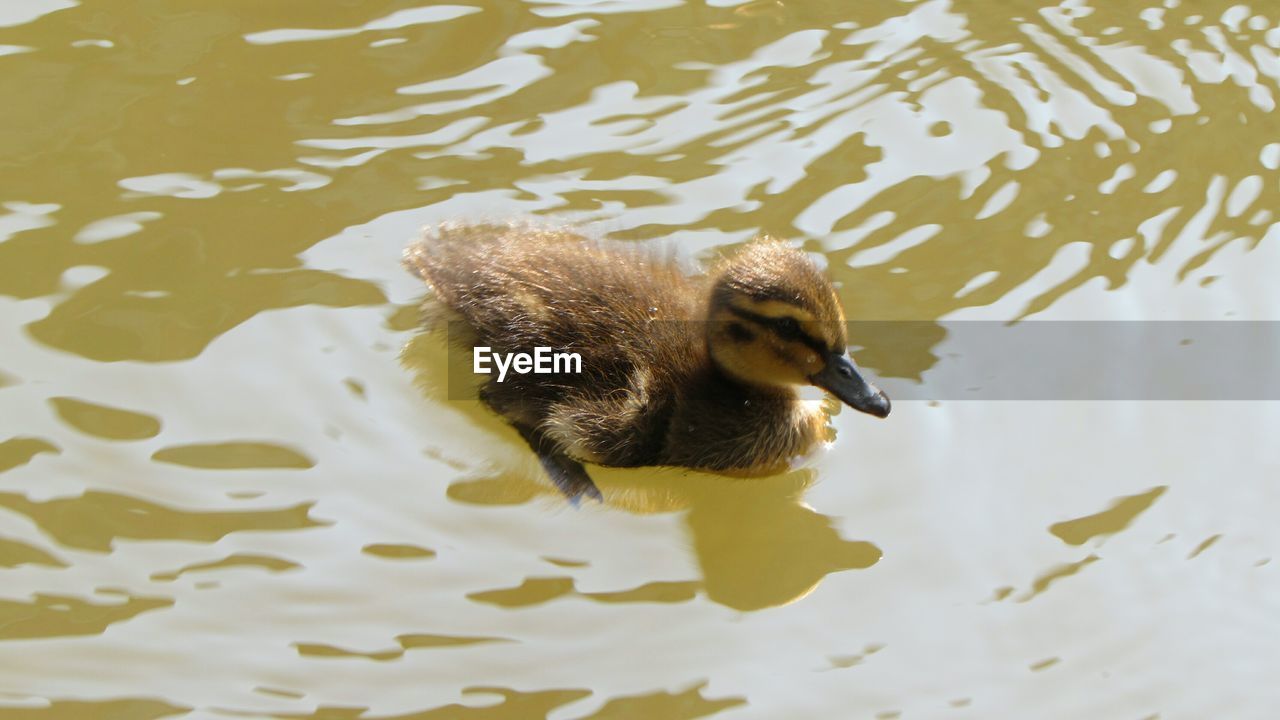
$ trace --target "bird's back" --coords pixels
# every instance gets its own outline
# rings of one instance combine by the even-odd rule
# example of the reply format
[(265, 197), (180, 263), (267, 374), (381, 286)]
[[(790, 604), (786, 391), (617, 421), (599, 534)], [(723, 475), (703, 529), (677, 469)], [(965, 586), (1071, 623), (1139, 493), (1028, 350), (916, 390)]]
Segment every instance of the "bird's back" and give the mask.
[(492, 375), (482, 390), (485, 401), (509, 418), (575, 438), (575, 455), (607, 464), (623, 465), (651, 463), (656, 435), (661, 434), (672, 393), (707, 363), (700, 320), (705, 312), (705, 293), (698, 281), (685, 276), (673, 259), (644, 248), (601, 244), (568, 232), (501, 226), (455, 226), (436, 229), (406, 251), (406, 264), (433, 288), (435, 301), (457, 314), (474, 336), (469, 340), (496, 353), (532, 353), (538, 346), (581, 355), (581, 373), (525, 375), (508, 374), (501, 384)]
[(661, 322), (698, 320), (705, 302), (699, 284), (682, 273), (673, 259), (639, 247), (608, 246), (565, 231), (545, 231), (517, 227), (481, 226), (446, 226), (426, 236), (406, 250), (405, 263), (434, 290), (436, 300), (461, 316), (476, 332), (476, 339), (504, 351), (528, 350), (535, 346), (563, 347), (587, 343), (642, 347), (652, 345), (636, 341), (647, 338)]

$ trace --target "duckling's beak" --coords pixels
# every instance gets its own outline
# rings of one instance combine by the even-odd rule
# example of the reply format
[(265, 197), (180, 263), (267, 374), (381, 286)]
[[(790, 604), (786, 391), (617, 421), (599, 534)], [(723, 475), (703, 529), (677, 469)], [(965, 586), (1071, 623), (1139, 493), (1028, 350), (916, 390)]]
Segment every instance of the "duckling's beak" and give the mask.
[(887, 417), (890, 413), (891, 405), (889, 398), (880, 390), (862, 377), (853, 361), (844, 353), (833, 352), (828, 356), (826, 366), (819, 372), (810, 377), (811, 383), (826, 390), (854, 409), (881, 418)]

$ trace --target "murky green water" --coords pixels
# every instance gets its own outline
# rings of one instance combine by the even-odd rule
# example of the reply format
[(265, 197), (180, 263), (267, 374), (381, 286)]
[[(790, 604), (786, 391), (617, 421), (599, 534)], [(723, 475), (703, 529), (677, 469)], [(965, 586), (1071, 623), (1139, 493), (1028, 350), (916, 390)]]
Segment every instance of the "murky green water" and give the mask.
[[(5, 718), (783, 718), (1269, 718), (1280, 703), (1280, 582), (1275, 573), (1279, 406), (1263, 402), (901, 402), (887, 422), (841, 413), (835, 446), (792, 473), (753, 482), (667, 470), (593, 471), (609, 502), (573, 511), (537, 481), (529, 453), (502, 423), (431, 388), (442, 352), (412, 328), (420, 286), (398, 266), (400, 250), (425, 224), (524, 217), (703, 255), (768, 231), (824, 254), (851, 318), (916, 321), (920, 331), (858, 354), (881, 377), (917, 380), (945, 356), (943, 320), (1280, 320), (1280, 237), (1274, 214), (1280, 195), (1280, 12), (1227, 2), (678, 2), (674, 0), (269, 3), (29, 0), (0, 4), (0, 715)], [(1095, 349), (1132, 364), (1146, 361), (1137, 347)]]

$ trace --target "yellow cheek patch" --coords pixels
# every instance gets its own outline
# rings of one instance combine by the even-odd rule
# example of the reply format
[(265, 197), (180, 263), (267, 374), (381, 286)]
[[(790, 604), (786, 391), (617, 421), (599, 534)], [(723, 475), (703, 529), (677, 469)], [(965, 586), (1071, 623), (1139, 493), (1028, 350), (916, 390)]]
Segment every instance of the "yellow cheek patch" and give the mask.
[(775, 339), (770, 342), (771, 348), (759, 348), (759, 355), (768, 355), (767, 360), (761, 360), (761, 364), (767, 363), (771, 365), (770, 372), (791, 382), (801, 382), (809, 376), (820, 371), (825, 365), (824, 359), (810, 348), (799, 342), (780, 342)]
[(821, 370), (825, 363), (821, 357), (809, 348), (798, 343), (788, 343), (785, 347), (785, 354), (780, 354), (779, 359), (784, 361), (790, 370), (804, 377), (811, 375)]
[(806, 347), (806, 351), (799, 356), (799, 365), (805, 375), (811, 375), (821, 370), (825, 365), (824, 359)]
[(806, 372), (803, 364), (798, 356), (794, 354), (784, 354), (761, 348), (759, 352), (755, 353), (752, 362), (758, 375), (762, 378), (777, 382), (792, 384), (802, 384), (811, 372)]

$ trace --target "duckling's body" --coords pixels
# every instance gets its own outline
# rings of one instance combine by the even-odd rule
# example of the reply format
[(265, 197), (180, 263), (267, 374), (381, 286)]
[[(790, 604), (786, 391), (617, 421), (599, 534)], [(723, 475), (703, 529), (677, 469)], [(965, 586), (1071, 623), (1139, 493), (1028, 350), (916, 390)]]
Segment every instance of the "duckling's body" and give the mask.
[[(794, 385), (816, 382), (811, 377), (826, 371), (832, 352), (844, 357), (844, 319), (832, 287), (802, 253), (775, 241), (757, 241), (711, 276), (687, 276), (672, 259), (636, 247), (607, 246), (567, 232), (500, 226), (453, 226), (439, 229), (406, 250), (406, 264), (435, 290), (434, 302), (454, 312), (473, 332), (467, 344), (490, 347), (493, 353), (528, 353), (539, 347), (581, 355), (581, 374), (508, 374), (502, 383), (492, 374), (481, 389), (481, 398), (521, 432), (558, 486), (573, 499), (583, 493), (600, 497), (580, 462), (612, 466), (671, 465), (725, 472), (761, 473), (777, 470), (824, 437), (826, 413), (798, 398)], [(852, 373), (858, 381), (845, 393), (868, 405), (864, 410), (887, 415), (888, 399)]]

